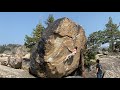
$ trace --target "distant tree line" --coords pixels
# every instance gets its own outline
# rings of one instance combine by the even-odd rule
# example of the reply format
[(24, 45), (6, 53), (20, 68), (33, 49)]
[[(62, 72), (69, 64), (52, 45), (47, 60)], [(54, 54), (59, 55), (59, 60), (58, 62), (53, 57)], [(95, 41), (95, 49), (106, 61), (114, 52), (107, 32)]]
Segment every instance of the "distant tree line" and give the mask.
[(10, 51), (16, 47), (22, 46), (18, 44), (7, 44), (9, 45), (3, 44), (5, 45), (0, 45), (0, 53), (4, 53), (4, 51)]

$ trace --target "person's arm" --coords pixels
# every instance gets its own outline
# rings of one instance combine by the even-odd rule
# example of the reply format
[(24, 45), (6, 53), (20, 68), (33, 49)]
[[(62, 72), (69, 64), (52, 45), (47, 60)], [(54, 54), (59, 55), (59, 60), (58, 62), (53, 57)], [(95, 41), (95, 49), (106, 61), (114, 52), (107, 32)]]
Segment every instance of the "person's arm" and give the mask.
[(98, 68), (96, 68), (96, 74), (98, 72)]
[(65, 60), (66, 60), (73, 54), (71, 53), (68, 55), (67, 55)]
[(99, 67), (97, 63), (96, 68), (96, 72), (97, 74), (98, 70)]

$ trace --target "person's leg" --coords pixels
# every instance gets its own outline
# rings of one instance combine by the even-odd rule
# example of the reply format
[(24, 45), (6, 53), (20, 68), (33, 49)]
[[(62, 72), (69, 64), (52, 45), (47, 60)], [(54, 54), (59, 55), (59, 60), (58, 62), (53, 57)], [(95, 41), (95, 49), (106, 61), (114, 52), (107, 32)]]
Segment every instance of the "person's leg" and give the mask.
[(69, 54), (69, 56), (68, 54), (65, 60), (69, 59), (72, 55), (73, 54)]
[(88, 67), (88, 73), (90, 70), (89, 65)]
[(100, 78), (102, 78), (102, 75), (104, 74), (100, 74)]
[(98, 72), (97, 74), (97, 78), (100, 78), (100, 74)]
[(67, 59), (69, 59), (72, 55), (73, 54), (69, 54), (68, 56), (67, 54), (67, 58), (66, 56), (64, 63), (63, 61), (64, 65), (67, 61)]
[(90, 64), (90, 71), (92, 71), (92, 66)]
[(70, 55), (71, 54), (67, 55), (64, 62), (63, 63), (65, 64)]
[(99, 77), (97, 73), (97, 79)]

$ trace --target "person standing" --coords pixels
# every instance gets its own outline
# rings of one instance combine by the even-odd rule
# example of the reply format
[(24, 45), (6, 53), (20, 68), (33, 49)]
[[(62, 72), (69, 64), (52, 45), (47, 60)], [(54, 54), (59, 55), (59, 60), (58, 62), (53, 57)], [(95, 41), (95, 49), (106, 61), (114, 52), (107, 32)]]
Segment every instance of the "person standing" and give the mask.
[(96, 62), (97, 62), (96, 68), (97, 78), (102, 78), (102, 67), (100, 63), (100, 60), (98, 58)]

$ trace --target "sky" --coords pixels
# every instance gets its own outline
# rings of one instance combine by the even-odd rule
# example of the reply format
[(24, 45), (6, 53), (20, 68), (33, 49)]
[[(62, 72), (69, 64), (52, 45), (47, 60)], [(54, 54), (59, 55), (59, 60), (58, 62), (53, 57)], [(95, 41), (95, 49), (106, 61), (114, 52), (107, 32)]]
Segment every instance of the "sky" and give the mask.
[(89, 34), (90, 34), (96, 31), (105, 29), (105, 25), (108, 21), (109, 17), (112, 17), (114, 23), (119, 24), (120, 20), (120, 12), (0, 12), (0, 45), (7, 44), (24, 44), (25, 35), (31, 35), (31, 34), (33, 30), (40, 21), (45, 27), (45, 22), (47, 19), (49, 15), (49, 14), (53, 14), (54, 18), (57, 19), (64, 17), (66, 17), (70, 19), (83, 27), (85, 31), (85, 34), (88, 38)]

